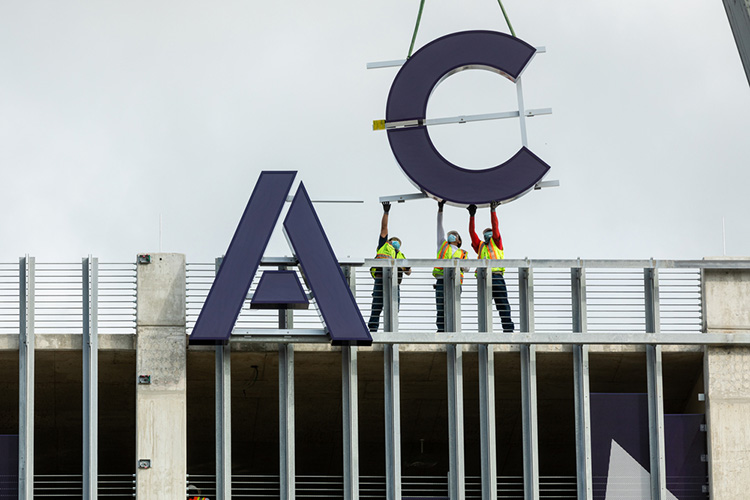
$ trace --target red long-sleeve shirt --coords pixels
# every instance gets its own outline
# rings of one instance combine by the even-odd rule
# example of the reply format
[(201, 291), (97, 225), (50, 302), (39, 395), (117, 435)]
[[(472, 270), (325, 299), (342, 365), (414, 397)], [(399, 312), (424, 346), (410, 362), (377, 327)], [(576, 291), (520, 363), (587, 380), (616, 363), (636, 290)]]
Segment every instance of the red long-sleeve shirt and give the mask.
[[(491, 222), (494, 242), (500, 250), (504, 250), (501, 235), (499, 229), (498, 217), (495, 211), (491, 211)], [(479, 249), (484, 238), (480, 239), (476, 233), (475, 228), (475, 217), (470, 215), (469, 226), (469, 232), (472, 242), (472, 247), (477, 254), (479, 254)]]

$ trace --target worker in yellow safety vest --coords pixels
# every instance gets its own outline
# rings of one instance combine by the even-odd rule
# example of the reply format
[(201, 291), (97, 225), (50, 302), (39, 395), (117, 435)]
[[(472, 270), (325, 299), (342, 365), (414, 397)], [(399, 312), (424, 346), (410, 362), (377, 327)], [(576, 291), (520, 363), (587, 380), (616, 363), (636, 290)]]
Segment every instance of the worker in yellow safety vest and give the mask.
[[(396, 237), (388, 238), (388, 230), (389, 212), (391, 207), (390, 202), (383, 202), (383, 213), (381, 221), (381, 228), (376, 257), (376, 259), (405, 259), (404, 255), (401, 251), (401, 240)], [(368, 322), (368, 327), (370, 332), (377, 332), (379, 325), (379, 321), (383, 308), (383, 287), (382, 268), (376, 267), (372, 267), (370, 271), (374, 281), (372, 296), (373, 297), (370, 318)], [(400, 304), (400, 285), (404, 274), (411, 275), (411, 268), (405, 267), (399, 267), (396, 288), (397, 304)]]
[[(460, 248), (462, 243), (461, 236), (457, 231), (453, 230), (446, 234), (443, 227), (443, 208), (445, 201), (438, 202), (437, 226), (437, 259), (466, 259), (469, 254)], [(445, 332), (444, 317), (444, 271), (442, 267), (435, 267), (432, 274), (437, 279), (435, 284), (437, 319), (436, 317), (437, 332)], [(463, 282), (464, 272), (469, 270), (466, 268), (461, 268), (460, 279), (462, 285)]]
[[(497, 260), (504, 259), (504, 251), (502, 239), (500, 234), (496, 208), (500, 204), (494, 201), (490, 204), (491, 222), (492, 227), (483, 230), (483, 241), (478, 237), (475, 230), (475, 223), (476, 205), (469, 205), (468, 210), (470, 215), (469, 222), (469, 231), (472, 241), (472, 247), (477, 253), (479, 259), (488, 259)], [(514, 332), (514, 324), (511, 318), (511, 312), (504, 275), (505, 268), (500, 267), (492, 267), (492, 296), (500, 316), (504, 332)]]

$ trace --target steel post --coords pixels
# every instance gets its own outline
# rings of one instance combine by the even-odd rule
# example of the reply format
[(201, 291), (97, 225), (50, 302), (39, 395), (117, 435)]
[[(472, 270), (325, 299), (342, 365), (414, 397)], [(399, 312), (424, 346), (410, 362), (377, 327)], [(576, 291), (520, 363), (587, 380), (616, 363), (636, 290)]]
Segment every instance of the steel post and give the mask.
[[(215, 458), (216, 500), (230, 500), (232, 496), (232, 465), (231, 442), (232, 438), (231, 417), (231, 347), (229, 343), (225, 345), (216, 345), (215, 350)], [(215, 258), (215, 271), (217, 274), (221, 265), (223, 258)]]
[(280, 453), (280, 500), (293, 500), (295, 496), (295, 423), (294, 400), (294, 349), (293, 344), (279, 344), (279, 431)]
[[(481, 476), (482, 499), (496, 500), (498, 495), (497, 488), (497, 472), (496, 437), (494, 359), (494, 346), (486, 344), (478, 344), (479, 396), (480, 416)], [(491, 270), (489, 266), (477, 268), (478, 308), (478, 332), (492, 332), (492, 291)]]
[[(651, 482), (651, 497), (655, 500), (666, 500), (667, 496), (666, 481), (665, 451), (664, 420), (664, 401), (662, 367), (662, 345), (648, 345), (646, 348), (647, 360), (648, 408), (649, 416), (649, 439)], [(645, 268), (644, 273), (644, 289), (646, 316), (646, 333), (656, 334), (660, 333), (659, 316), (659, 293), (658, 274), (656, 268)]]
[(358, 429), (358, 389), (357, 346), (342, 346), (342, 401), (344, 460), (343, 466), (344, 500), (359, 500), (359, 453), (358, 440), (359, 436)]
[[(449, 495), (452, 500), (465, 500), (464, 431), (463, 404), (462, 347), (459, 343), (458, 345), (446, 345), (448, 383), (448, 411), (449, 453)], [(448, 317), (446, 314), (446, 328)]]
[(19, 452), (19, 500), (33, 500), (34, 494), (34, 369), (35, 347), (34, 320), (35, 298), (35, 258), (27, 256), (20, 259), (19, 266)]
[(460, 301), (461, 289), (460, 268), (452, 267), (445, 267), (443, 280), (444, 288), (444, 296), (443, 300), (444, 310), (444, 324), (446, 332), (455, 332), (460, 331), (461, 320)]
[(395, 264), (391, 266), (385, 266), (382, 268), (383, 292), (384, 332), (394, 332), (398, 331), (398, 297), (397, 268)]
[(384, 381), (385, 403), (385, 437), (386, 459), (386, 500), (401, 500), (401, 434), (400, 405), (399, 344), (384, 344)]
[(520, 313), (520, 332), (534, 332), (534, 299), (533, 272), (533, 268), (519, 268), (518, 270)]
[(485, 344), (478, 344), (480, 422), (481, 466), (482, 499), (493, 500), (498, 499), (497, 482), (496, 429), (495, 400), (494, 355), (494, 346)]
[[(590, 404), (589, 373), (589, 346), (585, 344), (573, 345), (574, 377), (575, 422), (578, 500), (593, 500), (591, 451)], [(587, 333), (586, 293), (586, 287), (585, 268), (571, 268), (572, 327), (574, 333)]]
[[(342, 397), (343, 419), (344, 465), (344, 498), (354, 500), (359, 498), (359, 470), (358, 395), (358, 389), (357, 346), (342, 346)], [(356, 298), (356, 267), (347, 264), (343, 269), (344, 275), (352, 293)], [(386, 324), (388, 315), (386, 311)]]
[[(538, 433), (536, 369), (536, 345), (520, 345), (520, 352), (523, 443), (524, 493), (524, 500), (539, 500)], [(519, 268), (519, 287), (521, 322), (521, 332), (533, 332), (534, 324), (534, 301), (532, 268)]]
[(486, 267), (477, 267), (477, 274), (478, 330), (480, 332), (489, 332), (493, 331), (492, 273), (491, 268), (488, 264)]
[[(292, 329), (294, 321), (294, 310), (290, 308), (280, 309), (278, 311), (279, 329)], [(289, 269), (289, 267), (285, 265), (279, 265), (277, 270), (284, 271)], [(344, 268), (345, 273), (348, 270), (353, 271), (350, 265)], [(354, 287), (353, 286), (350, 281), (350, 286)]]
[(216, 500), (230, 500), (232, 496), (232, 461), (231, 442), (232, 438), (231, 405), (231, 343), (215, 346), (215, 432), (216, 474)]
[(82, 260), (82, 303), (83, 337), (82, 342), (83, 396), (83, 476), (82, 480), (83, 498), (97, 498), (98, 494), (98, 259), (89, 257)]
[(521, 136), (521, 142), (524, 147), (528, 147), (528, 143), (526, 125), (525, 119), (526, 117), (523, 94), (523, 89), (521, 77), (519, 76), (516, 81), (517, 99), (518, 105), (519, 121)]

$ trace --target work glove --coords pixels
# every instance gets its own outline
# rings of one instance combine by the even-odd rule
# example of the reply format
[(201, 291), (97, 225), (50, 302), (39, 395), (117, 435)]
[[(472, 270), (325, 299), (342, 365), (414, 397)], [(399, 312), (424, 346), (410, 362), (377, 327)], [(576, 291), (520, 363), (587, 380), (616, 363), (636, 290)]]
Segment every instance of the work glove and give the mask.
[(391, 206), (390, 202), (386, 201), (382, 203), (384, 213), (389, 213)]
[(476, 205), (472, 204), (467, 207), (467, 208), (471, 217), (474, 217), (476, 213), (477, 209)]

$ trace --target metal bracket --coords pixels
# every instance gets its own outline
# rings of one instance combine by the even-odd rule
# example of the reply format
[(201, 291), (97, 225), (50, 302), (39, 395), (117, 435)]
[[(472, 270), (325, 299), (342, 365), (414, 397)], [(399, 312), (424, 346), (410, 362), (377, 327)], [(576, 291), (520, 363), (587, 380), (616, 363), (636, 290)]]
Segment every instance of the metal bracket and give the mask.
[[(429, 198), (427, 194), (419, 192), (421, 193), (414, 193), (398, 195), (388, 195), (379, 197), (379, 203), (388, 202), (392, 202), (403, 203), (407, 201)], [(560, 187), (560, 180), (545, 180), (537, 183), (534, 187), (535, 190), (552, 187)]]
[(151, 467), (151, 460), (149, 459), (139, 459), (138, 462), (138, 469), (150, 469)]
[[(502, 112), (471, 115), (462, 115), (451, 117), (400, 121), (388, 122), (384, 120), (373, 120), (373, 131), (422, 126), (431, 126), (457, 123), (462, 124), (471, 122), (503, 119), (510, 118), (518, 118), (520, 115), (519, 111)], [(552, 108), (540, 108), (538, 109), (528, 109), (524, 111), (524, 117), (531, 117), (552, 114)]]
[[(393, 60), (374, 62), (367, 63), (366, 68), (369, 69), (376, 69), (392, 67), (399, 67), (403, 65), (406, 61), (406, 59), (401, 59), (397, 60)], [(546, 46), (539, 46), (535, 48), (537, 54), (542, 53), (546, 53)]]

